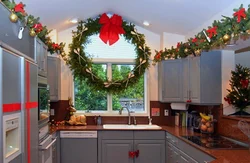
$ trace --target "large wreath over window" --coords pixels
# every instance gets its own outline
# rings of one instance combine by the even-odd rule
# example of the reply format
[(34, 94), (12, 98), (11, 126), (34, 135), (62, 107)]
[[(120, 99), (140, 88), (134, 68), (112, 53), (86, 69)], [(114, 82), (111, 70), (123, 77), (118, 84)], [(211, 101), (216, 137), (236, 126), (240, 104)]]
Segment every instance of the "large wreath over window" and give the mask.
[[(80, 81), (84, 81), (95, 90), (102, 90), (111, 93), (119, 93), (134, 85), (139, 81), (140, 77), (144, 75), (145, 71), (149, 66), (150, 48), (146, 46), (144, 35), (137, 32), (134, 24), (125, 21), (119, 16), (115, 14), (110, 18), (105, 14), (104, 14), (94, 19), (89, 18), (85, 21), (79, 22), (77, 29), (77, 31), (73, 31), (73, 37), (72, 42), (70, 45), (70, 51), (68, 57), (64, 58), (69, 66), (73, 73), (74, 77), (77, 77)], [(115, 80), (110, 79), (104, 80), (92, 71), (92, 59), (84, 50), (85, 46), (89, 43), (89, 37), (96, 34), (100, 34), (100, 37), (105, 43), (110, 42), (107, 46), (111, 45), (116, 42), (119, 38), (119, 34), (123, 34), (125, 40), (135, 45), (135, 51), (137, 55), (135, 61), (135, 65), (133, 69), (128, 73), (127, 77), (120, 80)]]

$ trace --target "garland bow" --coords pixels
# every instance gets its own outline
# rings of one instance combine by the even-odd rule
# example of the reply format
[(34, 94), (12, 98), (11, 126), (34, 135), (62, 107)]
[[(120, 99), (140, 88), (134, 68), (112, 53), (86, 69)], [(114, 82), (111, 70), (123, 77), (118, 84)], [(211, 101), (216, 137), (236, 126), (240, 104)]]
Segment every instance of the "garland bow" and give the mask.
[(19, 12), (23, 14), (25, 14), (24, 5), (24, 4), (20, 2), (19, 4), (15, 5), (14, 10), (15, 12)]
[(242, 8), (240, 9), (232, 15), (236, 17), (237, 17), (237, 21), (238, 23), (241, 22), (241, 18), (246, 18), (246, 15), (245, 8)]
[(34, 24), (33, 27), (35, 29), (36, 33), (38, 33), (42, 31), (43, 29), (43, 27), (41, 23), (36, 23), (38, 24)]
[(125, 32), (123, 28), (122, 27), (122, 17), (118, 15), (114, 14), (111, 18), (108, 17), (106, 13), (104, 13), (100, 18), (99, 23), (103, 25), (100, 31), (100, 35), (99, 36), (102, 41), (103, 41), (106, 45), (109, 40), (109, 45), (112, 45), (119, 40), (119, 34), (125, 34)]
[(217, 34), (217, 26), (214, 27), (207, 30), (207, 31), (209, 34), (209, 36), (207, 37), (211, 38), (215, 35)]

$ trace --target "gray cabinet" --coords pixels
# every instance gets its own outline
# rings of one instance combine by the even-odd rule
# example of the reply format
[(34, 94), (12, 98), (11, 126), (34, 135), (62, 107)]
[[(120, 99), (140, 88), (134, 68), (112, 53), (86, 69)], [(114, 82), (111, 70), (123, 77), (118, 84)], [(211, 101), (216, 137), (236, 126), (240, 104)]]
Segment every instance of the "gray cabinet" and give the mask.
[(158, 77), (159, 77), (158, 83), (159, 81), (159, 95), (160, 101), (164, 101), (162, 102), (169, 101), (181, 101), (182, 99), (182, 76), (180, 75), (182, 71), (182, 60), (180, 59), (176, 60), (172, 60), (162, 61), (163, 62), (159, 63), (159, 67), (158, 69), (159, 73)]
[(162, 61), (159, 65), (159, 97), (162, 102), (188, 102), (200, 104), (220, 104), (222, 101), (221, 97), (222, 95), (222, 66), (222, 54), (228, 53), (232, 53), (232, 51), (227, 51), (218, 51), (202, 52), (202, 55), (199, 57), (188, 57), (183, 59), (171, 60)]
[(29, 30), (28, 28), (24, 28), (22, 35), (22, 39), (19, 39), (18, 37), (19, 31), (21, 27), (24, 27), (24, 24), (21, 23), (21, 21), (19, 21), (15, 23), (13, 23), (9, 20), (10, 10), (7, 8), (1, 3), (0, 4), (0, 30), (0, 42), (2, 42), (21, 53), (30, 59), (35, 59), (34, 52), (34, 38), (29, 35)]
[(36, 37), (34, 41), (35, 49), (36, 63), (37, 61), (38, 67), (38, 73), (40, 76), (47, 77), (47, 57), (48, 53), (47, 49), (48, 49), (46, 45), (38, 38)]
[(133, 163), (133, 158), (130, 158), (129, 156), (129, 152), (133, 151), (133, 140), (103, 140), (102, 143), (102, 148), (101, 159), (102, 163)]
[(50, 89), (50, 100), (52, 101), (56, 101), (60, 100), (61, 88), (61, 75), (60, 77), (61, 71), (61, 62), (60, 58), (49, 56), (48, 57), (48, 75), (48, 82)]
[[(100, 131), (98, 135), (98, 163), (154, 163), (165, 163), (165, 131)], [(136, 154), (131, 156), (130, 153)]]
[(134, 148), (136, 152), (138, 149), (139, 154), (137, 158), (135, 159), (135, 163), (155, 163), (153, 162), (161, 163), (165, 163), (165, 141), (163, 140), (134, 140)]
[(166, 133), (167, 137), (166, 146), (166, 163), (177, 163), (175, 162), (182, 163), (202, 163), (206, 161), (209, 162), (214, 160), (214, 158), (207, 154), (190, 145), (176, 137), (168, 133)]

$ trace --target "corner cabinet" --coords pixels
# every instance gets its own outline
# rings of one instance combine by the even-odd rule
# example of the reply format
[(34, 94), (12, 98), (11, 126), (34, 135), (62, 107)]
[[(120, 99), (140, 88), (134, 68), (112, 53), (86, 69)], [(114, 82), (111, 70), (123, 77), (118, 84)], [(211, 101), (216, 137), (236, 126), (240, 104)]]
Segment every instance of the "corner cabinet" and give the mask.
[(202, 55), (198, 57), (188, 57), (183, 59), (171, 60), (162, 61), (159, 65), (159, 95), (161, 102), (185, 102), (201, 104), (219, 104), (223, 101), (221, 99), (222, 93), (222, 67), (221, 69), (222, 61), (222, 53), (231, 52), (229, 51), (212, 51), (210, 52), (202, 52)]
[(151, 163), (155, 162), (160, 163), (165, 163), (165, 141), (164, 139), (165, 135), (164, 131), (100, 131), (98, 137), (98, 163)]
[(38, 38), (37, 37), (34, 39), (35, 43), (34, 41), (35, 53), (36, 60), (38, 67), (38, 75), (45, 77), (47, 77), (47, 59), (48, 51), (47, 51), (48, 49), (46, 45)]
[(48, 60), (47, 58), (48, 64), (48, 82), (50, 89), (50, 101), (56, 101), (60, 100), (61, 88), (61, 62), (60, 58), (51, 56), (48, 56)]

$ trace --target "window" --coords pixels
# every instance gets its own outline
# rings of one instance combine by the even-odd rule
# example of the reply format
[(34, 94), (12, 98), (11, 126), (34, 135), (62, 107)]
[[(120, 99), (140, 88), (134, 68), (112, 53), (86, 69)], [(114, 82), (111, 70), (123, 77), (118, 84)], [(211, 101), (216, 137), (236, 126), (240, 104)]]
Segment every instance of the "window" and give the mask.
[[(74, 80), (75, 108), (79, 111), (83, 111), (93, 113), (109, 113), (111, 114), (118, 111), (121, 107), (126, 107), (138, 114), (146, 114), (147, 110), (145, 109), (147, 105), (146, 98), (147, 93), (146, 84), (146, 75), (144, 75), (135, 86), (124, 91), (124, 93), (117, 95), (113, 95), (100, 91), (96, 91), (92, 90), (85, 82), (81, 82), (76, 77)], [(98, 35), (94, 35), (89, 38), (91, 42), (85, 46), (85, 52), (93, 58), (94, 66), (93, 64), (92, 70), (104, 79), (110, 79), (117, 80), (125, 78), (134, 66), (134, 61), (136, 54), (134, 45), (126, 41), (122, 35), (117, 43), (111, 46), (106, 45), (100, 40)]]

